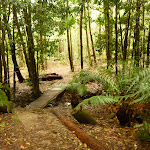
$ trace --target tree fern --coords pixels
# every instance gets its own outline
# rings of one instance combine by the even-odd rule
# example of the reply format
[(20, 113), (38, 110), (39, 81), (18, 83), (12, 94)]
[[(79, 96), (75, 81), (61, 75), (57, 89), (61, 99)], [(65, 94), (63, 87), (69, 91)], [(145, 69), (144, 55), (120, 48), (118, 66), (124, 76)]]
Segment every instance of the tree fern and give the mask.
[(89, 104), (93, 107), (99, 107), (100, 105), (111, 104), (118, 103), (118, 98), (116, 98), (118, 97), (114, 98), (111, 96), (110, 96), (106, 95), (108, 96), (101, 95), (99, 96), (94, 96), (84, 100), (79, 104), (75, 107), (75, 111), (76, 110), (80, 109), (81, 105), (83, 107), (85, 105), (89, 105)]

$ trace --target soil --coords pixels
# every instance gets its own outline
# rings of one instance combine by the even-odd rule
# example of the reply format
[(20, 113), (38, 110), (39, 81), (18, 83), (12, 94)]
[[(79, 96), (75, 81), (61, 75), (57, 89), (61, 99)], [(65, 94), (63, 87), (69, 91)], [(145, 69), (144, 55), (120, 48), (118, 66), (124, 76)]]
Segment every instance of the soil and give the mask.
[[(63, 96), (59, 100), (56, 106), (50, 104), (49, 107), (39, 110), (32, 110), (28, 108), (28, 104), (34, 100), (31, 96), (31, 87), (25, 83), (21, 83), (21, 84), (17, 82), (16, 98), (15, 107), (12, 113), (0, 114), (0, 150), (24, 150), (22, 149), (31, 150), (90, 150), (85, 143), (82, 143), (77, 137), (74, 131), (70, 131), (66, 126), (62, 124), (58, 118), (52, 113), (52, 109), (53, 110), (65, 117), (67, 119), (74, 123), (81, 129), (85, 131), (88, 135), (92, 135), (98, 140), (102, 142), (107, 145), (110, 150), (150, 150), (150, 143), (140, 140), (136, 138), (136, 133), (138, 132), (138, 128), (135, 128), (134, 125), (130, 127), (121, 127), (116, 117), (112, 119), (106, 119), (107, 113), (104, 106), (100, 106), (99, 108), (94, 108), (94, 109), (89, 106), (86, 107), (86, 110), (91, 113), (94, 118), (98, 123), (95, 125), (80, 124), (75, 120), (71, 114), (72, 109), (70, 103), (71, 94), (69, 92), (65, 92)], [(69, 65), (63, 65), (55, 62), (48, 67), (52, 69), (46, 71), (46, 73), (56, 73), (63, 76), (63, 79), (59, 80), (47, 81), (40, 81), (40, 88), (42, 92), (46, 91), (47, 89), (52, 88), (56, 86), (61, 86), (71, 81), (73, 74), (70, 70)]]

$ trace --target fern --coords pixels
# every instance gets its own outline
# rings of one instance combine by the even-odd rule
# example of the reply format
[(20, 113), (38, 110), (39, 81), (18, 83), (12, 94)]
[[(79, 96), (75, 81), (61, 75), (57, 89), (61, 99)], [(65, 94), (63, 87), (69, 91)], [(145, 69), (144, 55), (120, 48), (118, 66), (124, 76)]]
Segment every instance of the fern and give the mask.
[(118, 98), (116, 98), (118, 97), (114, 98), (111, 96), (106, 95), (108, 96), (99, 95), (101, 96), (94, 96), (84, 100), (73, 109), (78, 110), (79, 110), (81, 106), (83, 107), (85, 105), (89, 105), (89, 104), (93, 107), (97, 107), (101, 105), (107, 104), (111, 104), (118, 103)]
[(150, 91), (149, 93), (150, 89), (150, 69), (148, 68), (146, 69), (145, 69), (137, 75), (137, 78), (136, 76), (133, 82), (129, 88), (127, 92), (129, 93), (128, 97), (134, 97), (134, 99), (131, 103), (131, 104), (138, 103), (143, 103), (150, 102)]
[(150, 68), (146, 68), (148, 69), (144, 69), (141, 73), (140, 71), (139, 75), (137, 75), (134, 79), (132, 83), (127, 91), (128, 92), (133, 91), (133, 89), (138, 89), (140, 84), (140, 87), (142, 85), (146, 85), (150, 84)]
[(75, 75), (73, 81), (74, 82), (79, 82), (83, 84), (90, 83), (88, 82), (94, 81), (98, 81), (96, 82), (101, 83), (107, 88), (108, 94), (109, 92), (111, 93), (113, 92), (119, 94), (120, 92), (120, 91), (117, 86), (115, 82), (110, 75), (105, 73), (101, 74), (88, 71), (81, 71), (80, 73)]

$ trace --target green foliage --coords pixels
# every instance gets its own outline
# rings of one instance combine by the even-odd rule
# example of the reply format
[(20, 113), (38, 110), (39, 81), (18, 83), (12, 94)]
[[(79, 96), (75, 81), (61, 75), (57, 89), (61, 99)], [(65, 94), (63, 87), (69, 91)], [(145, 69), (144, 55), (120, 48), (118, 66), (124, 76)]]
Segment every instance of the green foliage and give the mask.
[(108, 94), (112, 93), (115, 94), (113, 93), (117, 93), (119, 94), (120, 92), (115, 82), (111, 76), (112, 75), (110, 75), (107, 73), (101, 72), (103, 73), (96, 73), (88, 71), (84, 71), (80, 72), (79, 76), (75, 78), (78, 78), (79, 81), (78, 82), (80, 81), (82, 84), (88, 83), (92, 81), (97, 81), (98, 83), (102, 83), (105, 87), (107, 90)]
[(100, 74), (88, 71), (82, 71), (79, 73), (75, 74), (71, 83), (66, 86), (66, 89), (72, 92), (73, 94), (76, 93), (80, 94), (80, 96), (85, 96), (87, 92), (87, 88), (86, 88), (85, 84), (90, 82), (95, 81), (100, 84), (101, 82), (104, 85), (107, 90), (107, 92), (102, 93), (105, 95), (95, 96), (94, 96), (90, 98), (86, 99), (77, 106), (76, 109), (79, 110), (81, 105), (83, 106), (84, 105), (91, 104), (92, 107), (96, 107), (100, 105), (100, 104), (102, 105), (107, 104), (105, 103), (112, 104), (118, 102), (117, 98), (113, 96), (113, 95), (117, 93), (119, 94), (120, 92), (117, 87), (117, 86), (112, 78), (107, 74)]
[(150, 119), (150, 115), (148, 114), (150, 114), (150, 110), (146, 109), (146, 113), (142, 113), (138, 118), (144, 119), (143, 120), (142, 126), (141, 124), (138, 134), (137, 132), (137, 138), (138, 138), (143, 141), (146, 140), (146, 141), (150, 141), (150, 135), (149, 128), (150, 130), (150, 125), (148, 121)]
[(131, 93), (130, 94), (126, 96), (129, 97), (134, 97), (134, 100), (130, 103), (132, 104), (141, 102), (139, 103), (143, 103), (150, 102), (150, 91), (149, 93), (150, 89), (150, 69), (148, 68), (147, 68), (145, 69), (144, 70), (139, 72), (139, 73), (134, 79), (132, 83), (127, 91), (127, 93)]
[[(91, 104), (91, 106), (95, 107), (101, 105), (103, 105), (107, 103), (111, 104), (114, 103), (122, 101), (120, 100), (125, 100), (129, 103), (132, 104), (140, 102), (145, 103), (150, 101), (150, 70), (149, 68), (142, 70), (144, 71), (139, 71), (139, 68), (134, 70), (132, 68), (128, 70), (127, 71), (127, 67), (122, 73), (115, 78), (114, 79), (113, 74), (109, 73), (103, 73), (101, 70), (101, 73), (96, 73), (88, 71), (82, 71), (78, 74), (75, 75), (72, 82), (76, 82), (75, 83), (80, 85), (80, 88), (78, 88), (78, 93), (82, 88), (81, 84), (83, 85), (90, 82), (95, 81), (104, 85), (105, 86), (105, 90), (104, 88), (102, 95), (98, 96), (95, 96), (88, 99), (86, 99), (77, 106), (76, 109), (79, 109), (81, 105), (86, 105)], [(77, 86), (74, 86), (73, 84), (71, 85), (75, 87), (73, 88), (77, 88)]]
[(86, 95), (87, 91), (87, 89), (85, 85), (78, 83), (74, 83), (72, 82), (66, 86), (67, 91), (68, 90), (73, 94), (79, 94), (81, 97)]
[(113, 98), (113, 97), (106, 95), (108, 96), (101, 95), (99, 96), (94, 96), (84, 100), (79, 104), (77, 105), (75, 109), (78, 110), (79, 110), (81, 106), (88, 105), (90, 104), (92, 107), (97, 107), (101, 105), (105, 105), (107, 102), (107, 104), (111, 104), (118, 103), (118, 99), (117, 98)]
[(9, 106), (10, 108), (8, 98), (4, 91), (1, 89), (3, 87), (1, 82), (0, 85), (0, 105), (1, 107), (6, 106), (7, 108), (8, 113), (10, 109)]

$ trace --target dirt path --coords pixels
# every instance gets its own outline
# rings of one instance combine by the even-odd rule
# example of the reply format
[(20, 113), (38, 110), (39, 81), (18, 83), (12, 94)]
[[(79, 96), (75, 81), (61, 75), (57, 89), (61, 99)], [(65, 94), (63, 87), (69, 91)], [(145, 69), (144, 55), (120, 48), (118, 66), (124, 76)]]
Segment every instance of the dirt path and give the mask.
[(84, 149), (86, 150), (87, 149), (86, 145), (81, 143), (73, 132), (69, 131), (57, 118), (57, 117), (52, 114), (49, 108), (48, 109), (44, 109), (39, 111), (35, 111), (22, 109), (16, 109), (15, 112), (17, 114), (18, 118), (23, 124), (23, 127), (24, 125), (26, 132), (27, 130), (30, 136), (31, 136), (33, 141), (36, 141), (36, 146), (38, 149), (45, 150), (55, 150), (59, 149), (64, 150), (70, 149), (71, 150), (75, 149), (77, 150)]
[[(63, 150), (76, 150), (84, 149), (86, 150), (88, 149), (86, 145), (87, 144), (82, 144), (78, 138), (76, 137), (75, 133), (69, 130), (63, 125), (62, 124), (56, 116), (51, 113), (51, 108), (50, 108), (43, 109), (35, 111), (37, 110), (28, 109), (28, 105), (26, 108), (15, 108), (15, 110), (14, 111), (18, 118), (22, 123), (25, 129), (26, 130), (33, 141), (36, 141), (36, 144), (34, 148), (38, 147), (36, 148), (43, 150), (51, 150), (55, 149), (55, 150), (59, 149)], [(40, 84), (40, 87), (42, 91), (43, 92), (50, 88), (61, 86), (64, 84), (69, 82), (72, 78), (73, 73), (69, 71), (71, 69), (67, 66), (63, 66), (56, 63), (53, 67), (53, 68), (46, 71), (47, 73), (51, 72), (52, 73), (54, 72), (59, 74), (63, 76), (62, 80), (53, 81), (53, 84), (48, 84), (47, 81)]]

